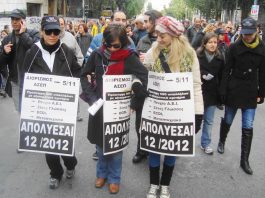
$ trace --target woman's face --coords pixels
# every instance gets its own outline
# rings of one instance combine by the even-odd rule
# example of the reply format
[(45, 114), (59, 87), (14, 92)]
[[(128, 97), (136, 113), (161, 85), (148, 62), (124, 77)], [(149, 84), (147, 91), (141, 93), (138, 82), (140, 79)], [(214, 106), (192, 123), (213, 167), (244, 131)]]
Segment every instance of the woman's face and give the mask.
[(208, 40), (209, 41), (205, 44), (205, 48), (209, 53), (213, 53), (216, 52), (217, 48), (217, 38), (216, 37), (212, 37), (212, 38)]
[(170, 35), (166, 33), (160, 33), (158, 30), (157, 32), (157, 41), (159, 45), (163, 48), (165, 48), (169, 47), (172, 41), (173, 37)]
[(84, 33), (84, 29), (82, 25), (80, 25), (79, 28), (79, 33), (82, 34)]
[(119, 39), (118, 38), (116, 39), (111, 43), (109, 43), (105, 42), (105, 44), (107, 48), (111, 53), (114, 52), (115, 52), (121, 49), (121, 43)]
[(42, 33), (44, 41), (45, 44), (50, 46), (54, 45), (58, 42), (59, 38), (60, 30), (56, 29), (52, 30), (43, 30)]

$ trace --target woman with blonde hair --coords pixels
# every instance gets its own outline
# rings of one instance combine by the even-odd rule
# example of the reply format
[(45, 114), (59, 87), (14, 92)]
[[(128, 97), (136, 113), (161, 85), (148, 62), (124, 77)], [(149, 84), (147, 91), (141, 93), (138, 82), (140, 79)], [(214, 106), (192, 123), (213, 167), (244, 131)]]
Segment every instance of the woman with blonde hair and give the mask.
[[(149, 69), (147, 70), (162, 73), (192, 72), (193, 74), (194, 91), (196, 122), (195, 131), (197, 132), (202, 121), (203, 107), (203, 103), (201, 87), (201, 82), (199, 64), (196, 53), (189, 43), (187, 39), (183, 34), (184, 28), (182, 23), (171, 17), (166, 16), (158, 19), (156, 24), (157, 40), (146, 54), (144, 64)], [(150, 184), (150, 188), (146, 198), (156, 198), (161, 185), (160, 194), (160, 198), (170, 198), (169, 187), (175, 164), (176, 158), (175, 156), (165, 156), (163, 166), (163, 170), (161, 178), (159, 173), (160, 169), (160, 155), (155, 153), (150, 152), (149, 155)]]

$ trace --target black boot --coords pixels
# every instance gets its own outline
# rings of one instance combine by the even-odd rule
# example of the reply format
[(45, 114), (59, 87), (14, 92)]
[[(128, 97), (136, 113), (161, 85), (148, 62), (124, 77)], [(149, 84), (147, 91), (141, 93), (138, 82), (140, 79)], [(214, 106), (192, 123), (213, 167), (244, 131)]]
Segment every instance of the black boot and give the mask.
[(242, 128), (242, 132), (241, 149), (241, 158), (240, 165), (242, 169), (243, 169), (245, 173), (252, 175), (254, 173), (249, 165), (249, 161), (248, 161), (251, 148), (252, 139), (253, 135), (253, 129), (248, 129)]
[(169, 166), (165, 164), (163, 166), (163, 171), (162, 173), (160, 185), (163, 186), (169, 186), (173, 172), (174, 168), (174, 166)]
[(223, 154), (224, 152), (224, 147), (228, 132), (229, 132), (230, 128), (231, 125), (227, 124), (224, 120), (224, 118), (221, 118), (220, 131), (220, 137), (218, 145), (217, 150), (220, 154)]
[(159, 175), (160, 170), (160, 166), (156, 167), (153, 167), (149, 166), (150, 174), (150, 184), (157, 185), (159, 185), (160, 177), (160, 173)]

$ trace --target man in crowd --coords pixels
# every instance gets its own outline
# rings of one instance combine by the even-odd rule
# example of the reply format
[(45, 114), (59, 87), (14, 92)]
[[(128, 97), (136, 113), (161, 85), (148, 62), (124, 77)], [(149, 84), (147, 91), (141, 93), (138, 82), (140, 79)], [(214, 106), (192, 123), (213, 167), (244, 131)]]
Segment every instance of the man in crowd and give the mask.
[(194, 20), (194, 24), (189, 28), (188, 28), (187, 32), (187, 36), (190, 43), (191, 43), (196, 34), (202, 29), (201, 24), (201, 20), (199, 18), (195, 18)]
[(144, 25), (144, 16), (140, 15), (135, 19), (135, 27), (136, 27), (133, 31), (132, 39), (133, 39), (135, 45), (137, 46), (138, 43), (141, 38), (147, 34), (147, 32)]
[[(26, 52), (32, 45), (40, 39), (39, 34), (37, 30), (29, 29), (27, 27), (25, 19), (27, 18), (24, 12), (18, 9), (14, 9), (10, 14), (11, 20), (11, 25), (13, 30), (2, 42), (2, 52), (0, 55), (0, 67), (3, 66), (8, 65), (9, 73), (9, 80), (11, 81), (12, 89), (12, 96), (15, 106), (16, 110), (20, 112), (21, 106), (21, 99), (22, 91), (20, 88), (20, 79), (23, 75), (21, 72), (21, 68), (23, 63)], [(11, 93), (8, 94), (11, 95)]]
[[(75, 38), (70, 32), (66, 31), (65, 30), (65, 21), (63, 17), (59, 17), (60, 26), (61, 30), (60, 37), (61, 42), (66, 44), (69, 48), (73, 50), (76, 57), (77, 57), (77, 61), (80, 66), (81, 67), (82, 67), (84, 59), (84, 57), (82, 53), (81, 49), (78, 44)], [(77, 121), (82, 121), (83, 119), (80, 115), (79, 105), (78, 108)]]
[[(148, 34), (143, 37), (139, 42), (137, 46), (137, 52), (138, 52), (140, 56), (140, 60), (143, 62), (145, 55), (146, 52), (150, 49), (153, 42), (157, 40), (157, 35), (155, 31), (155, 24), (157, 19), (163, 16), (162, 15), (161, 13), (155, 10), (151, 10), (144, 13), (144, 20), (146, 29), (148, 33)], [(147, 157), (147, 152), (144, 151), (140, 149), (140, 126), (142, 110), (144, 101), (135, 103), (133, 98), (131, 106), (136, 112), (136, 115), (135, 126), (138, 139), (137, 148), (136, 154), (134, 156), (132, 160), (133, 163), (138, 163), (140, 162)]]

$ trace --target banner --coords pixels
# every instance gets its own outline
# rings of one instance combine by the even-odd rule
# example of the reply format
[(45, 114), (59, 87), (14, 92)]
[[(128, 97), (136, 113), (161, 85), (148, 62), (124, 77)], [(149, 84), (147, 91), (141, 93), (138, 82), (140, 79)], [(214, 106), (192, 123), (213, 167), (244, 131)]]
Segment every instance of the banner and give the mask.
[(73, 156), (74, 152), (74, 146), (76, 127), (76, 121), (79, 91), (79, 78), (50, 75), (27, 73), (25, 73), (24, 84), (22, 98), (22, 103), (20, 125), (19, 150), (25, 151)]
[(113, 154), (111, 153), (116, 153), (126, 148), (129, 142), (130, 117), (130, 105), (131, 95), (132, 75), (103, 75), (103, 98), (104, 102), (103, 109), (103, 116), (104, 120), (103, 125), (104, 132), (103, 139), (103, 149), (104, 155)]
[(194, 122), (195, 117), (194, 108), (193, 80), (192, 73), (161, 73), (149, 72), (148, 81), (148, 85), (149, 97), (146, 98), (142, 113), (140, 143), (141, 149), (151, 152), (160, 154), (176, 156), (194, 156), (195, 149)]

